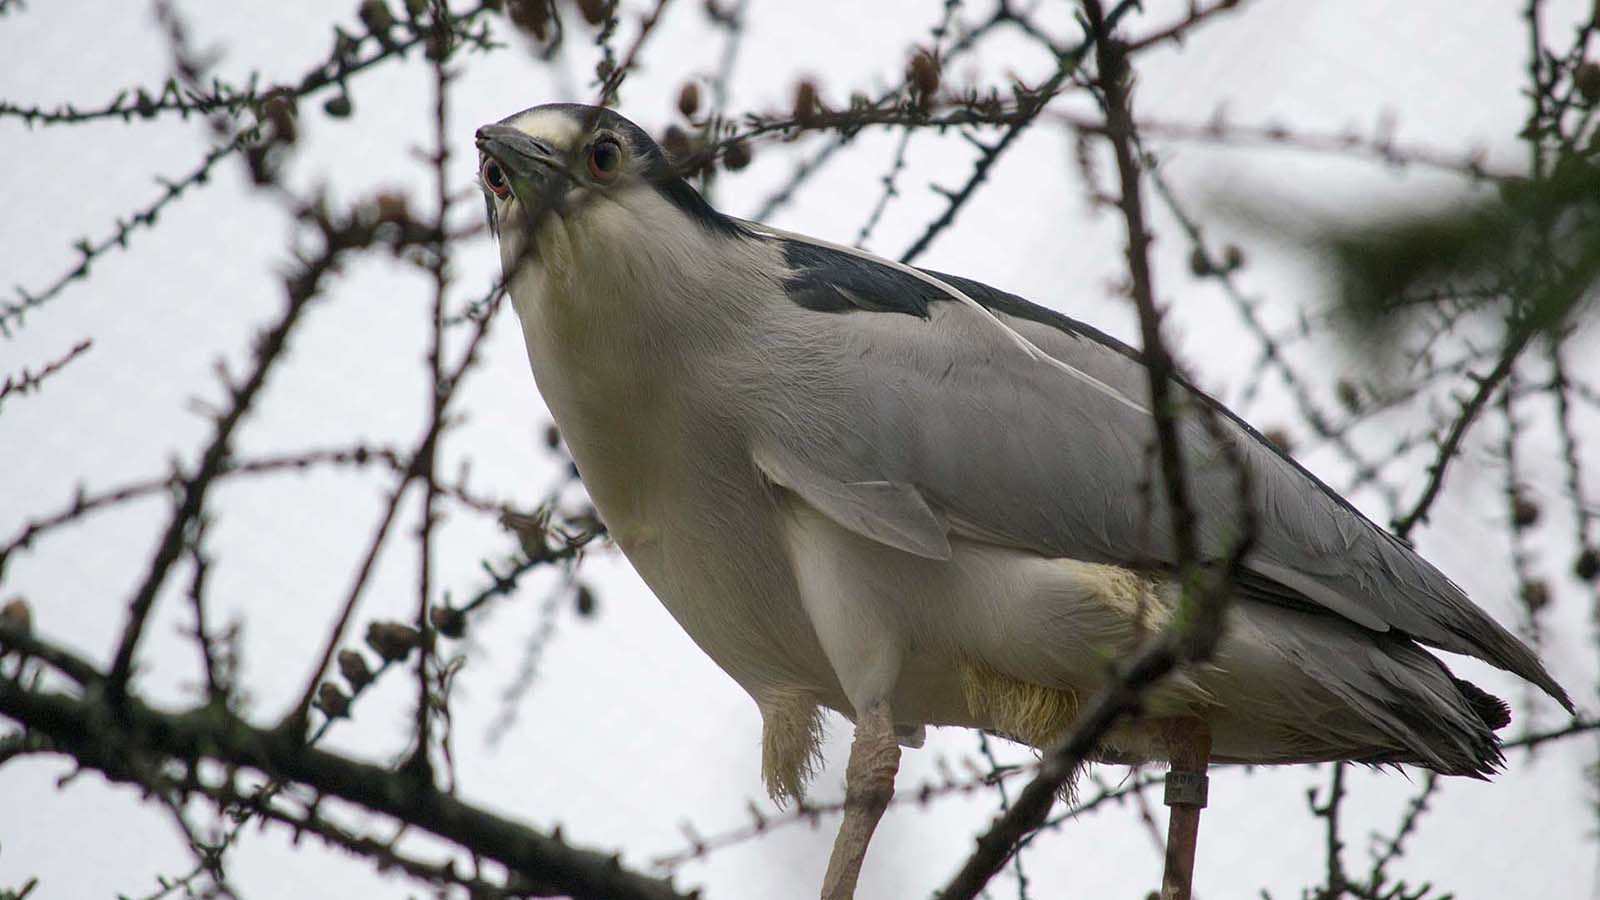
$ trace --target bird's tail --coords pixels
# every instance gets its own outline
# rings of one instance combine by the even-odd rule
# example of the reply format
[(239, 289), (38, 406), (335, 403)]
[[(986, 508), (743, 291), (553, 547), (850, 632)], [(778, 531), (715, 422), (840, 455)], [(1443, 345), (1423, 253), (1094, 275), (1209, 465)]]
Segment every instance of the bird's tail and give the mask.
[[(1444, 663), (1410, 638), (1394, 632), (1379, 634), (1328, 614), (1244, 601), (1235, 607), (1238, 614), (1217, 660), (1219, 668), (1239, 679), (1252, 670), (1258, 675), (1239, 685), (1258, 701), (1247, 715), (1260, 733), (1284, 733), (1285, 757), (1303, 761), (1343, 759), (1375, 764), (1416, 764), (1444, 774), (1484, 778), (1501, 768), (1503, 757), (1495, 731), (1511, 721), (1508, 705), (1484, 690), (1451, 674)], [(1261, 683), (1264, 676), (1278, 678), (1270, 687)]]

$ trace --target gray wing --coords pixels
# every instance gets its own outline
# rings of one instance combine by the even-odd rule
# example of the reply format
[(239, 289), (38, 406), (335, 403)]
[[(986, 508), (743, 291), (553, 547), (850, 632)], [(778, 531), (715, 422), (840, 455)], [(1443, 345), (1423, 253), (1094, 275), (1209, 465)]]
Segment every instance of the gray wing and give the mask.
[[(799, 425), (792, 415), (768, 423), (758, 461), (770, 478), (799, 493), (840, 524), (875, 540), (936, 559), (948, 551), (938, 531), (1054, 556), (1140, 567), (1172, 565), (1174, 541), (1156, 459), (1145, 369), (1131, 349), (1077, 322), (974, 282), (912, 269), (793, 235), (783, 245), (793, 273), (784, 285), (806, 336), (790, 371), (804, 373), (792, 408), (808, 409), (808, 421)], [(1478, 657), (1532, 681), (1569, 709), (1571, 703), (1529, 649), (1475, 606), (1456, 585), (1210, 398), (1185, 384), (1180, 427), (1202, 555), (1225, 556), (1241, 533), (1243, 499), (1230, 453), (1241, 460), (1253, 486), (1250, 501), (1259, 526), (1244, 589), (1256, 599), (1320, 607), (1379, 633), (1393, 629), (1440, 648)], [(1196, 413), (1208, 408), (1217, 434)]]

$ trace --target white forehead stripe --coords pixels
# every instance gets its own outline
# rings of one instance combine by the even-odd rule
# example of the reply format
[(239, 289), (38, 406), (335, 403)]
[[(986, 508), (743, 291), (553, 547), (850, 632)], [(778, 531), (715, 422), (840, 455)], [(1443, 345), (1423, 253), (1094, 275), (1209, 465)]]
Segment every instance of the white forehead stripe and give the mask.
[(556, 147), (567, 148), (575, 147), (581, 136), (580, 123), (564, 111), (537, 108), (525, 112), (510, 121), (510, 125), (530, 136), (544, 141)]

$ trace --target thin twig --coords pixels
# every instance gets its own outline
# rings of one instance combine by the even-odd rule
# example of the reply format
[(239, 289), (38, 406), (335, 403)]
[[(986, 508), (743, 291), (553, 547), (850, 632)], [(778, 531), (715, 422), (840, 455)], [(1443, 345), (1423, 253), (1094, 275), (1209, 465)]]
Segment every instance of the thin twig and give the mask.
[(8, 375), (0, 386), (0, 402), (13, 393), (20, 396), (40, 389), (45, 380), (61, 370), (92, 347), (92, 340), (86, 339), (77, 343), (65, 354), (47, 363), (36, 372), (25, 368), (15, 375)]

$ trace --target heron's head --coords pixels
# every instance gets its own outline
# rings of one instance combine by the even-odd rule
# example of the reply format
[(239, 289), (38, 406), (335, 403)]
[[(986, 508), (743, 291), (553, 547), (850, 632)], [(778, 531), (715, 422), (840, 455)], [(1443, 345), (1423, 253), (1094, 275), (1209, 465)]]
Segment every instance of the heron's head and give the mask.
[(508, 270), (524, 256), (548, 265), (579, 263), (592, 252), (614, 259), (639, 253), (698, 228), (711, 237), (734, 237), (742, 233), (741, 225), (715, 211), (678, 173), (662, 148), (639, 126), (609, 109), (561, 102), (537, 106), (478, 129), (479, 180), (485, 194), (490, 222), (500, 240)]

